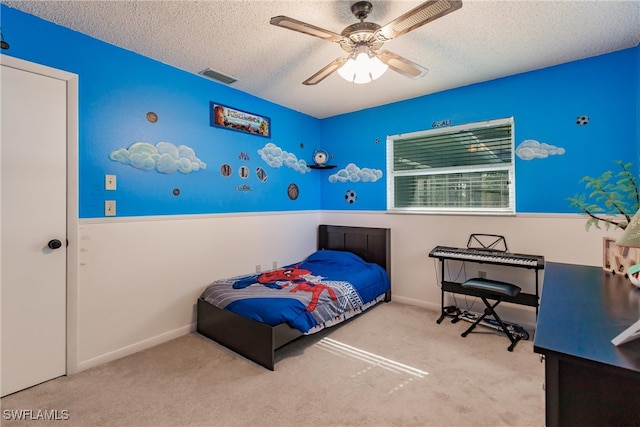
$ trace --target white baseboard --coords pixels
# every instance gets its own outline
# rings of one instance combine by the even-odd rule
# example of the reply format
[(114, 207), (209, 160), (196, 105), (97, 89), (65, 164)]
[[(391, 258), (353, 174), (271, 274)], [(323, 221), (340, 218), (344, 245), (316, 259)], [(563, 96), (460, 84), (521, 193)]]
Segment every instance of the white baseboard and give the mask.
[(404, 304), (416, 306), (437, 312), (440, 312), (440, 306), (441, 305), (421, 300), (418, 300), (406, 297), (398, 296), (392, 293), (392, 301), (398, 302)]
[(195, 324), (190, 324), (159, 335), (119, 349), (91, 359), (84, 361), (78, 362), (78, 369), (73, 373), (75, 373), (118, 359), (144, 350), (182, 336), (187, 335), (195, 330)]

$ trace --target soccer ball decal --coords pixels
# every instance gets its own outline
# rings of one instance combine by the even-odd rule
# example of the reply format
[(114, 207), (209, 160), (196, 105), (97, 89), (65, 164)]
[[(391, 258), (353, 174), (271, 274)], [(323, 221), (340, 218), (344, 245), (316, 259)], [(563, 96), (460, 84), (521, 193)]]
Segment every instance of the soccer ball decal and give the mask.
[(578, 116), (576, 119), (576, 124), (580, 126), (582, 126), (587, 125), (589, 121), (589, 117), (587, 116)]
[(348, 204), (352, 204), (356, 202), (357, 196), (356, 192), (352, 190), (347, 190), (347, 191), (345, 194), (345, 200)]

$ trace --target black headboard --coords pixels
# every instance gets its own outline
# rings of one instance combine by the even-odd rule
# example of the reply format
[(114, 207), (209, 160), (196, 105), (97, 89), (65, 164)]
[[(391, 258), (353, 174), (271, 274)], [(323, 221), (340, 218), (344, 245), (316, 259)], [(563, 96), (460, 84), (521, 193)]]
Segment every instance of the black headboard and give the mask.
[(324, 249), (350, 251), (361, 257), (366, 261), (376, 263), (385, 269), (391, 278), (390, 229), (384, 228), (355, 227), (349, 226), (323, 225), (319, 225), (318, 232), (318, 250)]

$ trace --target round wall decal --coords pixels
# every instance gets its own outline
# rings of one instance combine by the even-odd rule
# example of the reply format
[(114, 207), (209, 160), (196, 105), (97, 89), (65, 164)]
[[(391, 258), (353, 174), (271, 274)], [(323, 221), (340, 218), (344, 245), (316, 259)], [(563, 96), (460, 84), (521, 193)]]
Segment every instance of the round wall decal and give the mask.
[(299, 190), (298, 186), (294, 183), (293, 183), (289, 185), (287, 191), (288, 196), (291, 200), (295, 200), (298, 198), (299, 194)]
[(589, 120), (590, 120), (588, 116), (582, 115), (584, 116), (578, 116), (576, 119), (576, 124), (580, 126), (583, 126), (588, 124)]
[(223, 164), (220, 168), (220, 172), (224, 177), (228, 177), (231, 175), (232, 171), (232, 167), (228, 164)]
[(347, 191), (345, 194), (345, 201), (350, 204), (352, 204), (356, 202), (357, 196), (356, 192), (352, 190), (347, 190)]

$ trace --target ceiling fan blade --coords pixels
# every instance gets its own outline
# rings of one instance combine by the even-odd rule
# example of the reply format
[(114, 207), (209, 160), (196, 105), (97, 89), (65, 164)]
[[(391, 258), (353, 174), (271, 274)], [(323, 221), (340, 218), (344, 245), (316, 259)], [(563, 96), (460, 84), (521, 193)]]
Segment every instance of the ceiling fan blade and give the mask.
[(407, 77), (414, 79), (419, 79), (428, 73), (428, 69), (401, 56), (386, 50), (378, 51), (377, 57), (391, 69)]
[(312, 76), (307, 79), (302, 83), (305, 85), (314, 85), (325, 79), (327, 77), (332, 73), (338, 70), (348, 59), (348, 57), (341, 57), (336, 59), (320, 70)]
[(285, 16), (277, 16), (271, 18), (270, 23), (273, 25), (299, 32), (333, 42), (339, 42), (343, 40), (343, 36), (328, 30)]
[(462, 7), (462, 1), (446, 0), (431, 0), (420, 5), (392, 21), (382, 27), (378, 31), (378, 35), (384, 40), (388, 40), (396, 38), (423, 25), (446, 15)]

